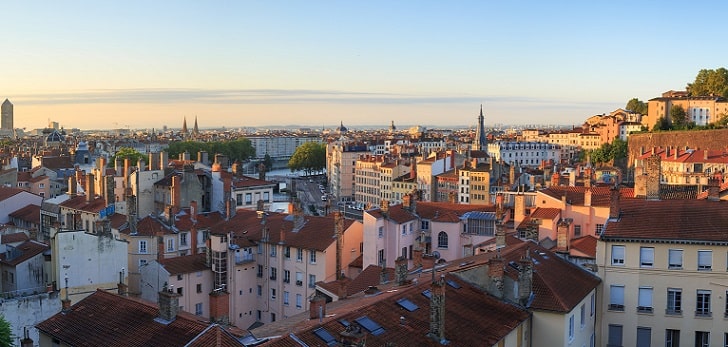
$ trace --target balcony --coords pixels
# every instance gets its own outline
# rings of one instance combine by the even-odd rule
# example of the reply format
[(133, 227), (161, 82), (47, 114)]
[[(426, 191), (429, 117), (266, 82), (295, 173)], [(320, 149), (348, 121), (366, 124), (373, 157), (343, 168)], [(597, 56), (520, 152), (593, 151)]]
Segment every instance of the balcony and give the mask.
[(711, 318), (712, 316), (712, 312), (705, 310), (697, 310), (695, 313), (695, 317), (704, 318)]
[(640, 313), (653, 313), (653, 307), (643, 306), (638, 306), (637, 308), (637, 312)]
[(298, 286), (302, 286), (302, 281), (296, 281), (296, 285)]
[(608, 310), (615, 311), (624, 311), (624, 305), (620, 304), (609, 304), (608, 306)]

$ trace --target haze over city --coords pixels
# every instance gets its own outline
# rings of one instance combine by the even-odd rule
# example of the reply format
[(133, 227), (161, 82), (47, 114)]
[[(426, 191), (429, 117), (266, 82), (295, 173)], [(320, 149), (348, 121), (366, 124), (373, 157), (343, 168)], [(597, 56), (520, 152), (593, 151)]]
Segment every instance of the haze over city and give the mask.
[(342, 122), (349, 126), (397, 123), (440, 126), (475, 125), (480, 103), (484, 105), (486, 124), (580, 124), (588, 115), (606, 113), (623, 106), (633, 97), (646, 101), (669, 89), (683, 90), (700, 69), (724, 66), (725, 46), (716, 41), (727, 5), (721, 1), (698, 7), (686, 7), (684, 2), (636, 3), (625, 1), (599, 3), (583, 2), (385, 2), (278, 1), (274, 2), (149, 2), (135, 1), (103, 3), (82, 0), (69, 3), (45, 2), (10, 2), (3, 5), (2, 72), (0, 99), (9, 98), (15, 106), (15, 127), (32, 129), (46, 126), (49, 119), (70, 128), (179, 127), (184, 116), (190, 122), (197, 116), (201, 127), (286, 125), (291, 124), (331, 128)]

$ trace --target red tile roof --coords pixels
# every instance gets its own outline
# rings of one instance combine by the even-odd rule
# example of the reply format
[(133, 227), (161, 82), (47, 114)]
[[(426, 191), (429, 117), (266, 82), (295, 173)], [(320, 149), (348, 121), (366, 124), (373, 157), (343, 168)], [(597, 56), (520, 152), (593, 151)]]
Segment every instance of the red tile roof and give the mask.
[(192, 273), (206, 270), (210, 268), (205, 265), (206, 256), (204, 252), (200, 254), (190, 255), (163, 259), (158, 262), (172, 275)]
[(647, 200), (632, 199), (620, 201), (620, 219), (615, 221), (608, 221), (601, 239), (608, 240), (673, 240), (691, 242), (728, 242), (728, 201), (688, 200), (663, 200), (655, 201)]
[[(290, 246), (321, 251), (326, 250), (334, 241), (334, 220), (332, 215), (326, 216), (301, 216), (303, 223), (299, 230), (294, 229), (294, 221), (297, 216), (272, 212), (268, 212), (266, 219), (266, 225), (269, 232), (269, 243), (277, 243), (281, 242), (281, 230), (285, 238), (284, 243)], [(215, 234), (228, 233), (233, 233), (233, 243), (237, 244), (242, 247), (248, 247), (251, 242), (258, 242), (263, 239), (261, 222), (256, 211), (246, 210), (238, 210), (230, 220), (221, 222), (210, 228), (210, 232)], [(351, 220), (344, 220), (344, 232), (355, 222)]]
[(5, 265), (16, 266), (29, 259), (38, 255), (51, 248), (47, 245), (36, 241), (27, 241), (14, 248), (21, 253), (15, 257), (8, 260), (8, 252), (0, 254), (0, 262)]
[(594, 259), (596, 258), (596, 250), (597, 242), (598, 238), (592, 235), (587, 235), (582, 237), (573, 239), (571, 241), (569, 251), (569, 255), (573, 257), (589, 258)]
[(0, 235), (1, 243), (3, 244), (14, 243), (23, 242), (29, 240), (29, 239), (28, 235), (23, 232), (16, 232), (18, 233), (6, 234)]
[[(437, 346), (441, 344), (427, 336), (430, 324), (430, 300), (422, 293), (431, 287), (430, 281), (424, 280), (419, 283), (404, 287), (396, 287), (390, 292), (356, 301), (352, 300), (351, 305), (343, 305), (335, 309), (327, 307), (327, 316), (320, 325), (317, 320), (306, 321), (291, 331), (296, 338), (310, 346), (325, 346), (325, 342), (314, 333), (317, 329), (322, 328), (338, 340), (339, 334), (346, 329), (339, 321), (343, 320), (353, 322), (362, 317), (367, 317), (382, 327), (384, 331), (376, 336), (367, 332), (365, 344), (373, 346), (385, 346), (388, 342), (398, 346)], [(445, 284), (445, 337), (451, 346), (488, 346), (495, 345), (517, 327), (528, 319), (529, 313), (525, 310), (516, 306), (502, 302), (453, 275), (445, 275), (446, 280), (455, 282), (461, 287), (457, 289)], [(267, 343), (262, 346), (301, 346), (288, 334), (287, 336)], [(414, 311), (410, 311), (397, 304), (404, 298), (417, 307)]]
[(30, 204), (15, 211), (8, 215), (12, 218), (16, 218), (28, 222), (36, 224), (40, 224), (40, 206)]
[(273, 182), (262, 180), (247, 176), (242, 175), (240, 176), (233, 176), (232, 181), (232, 188), (240, 188), (255, 187), (271, 185), (270, 186), (276, 185)]
[(15, 195), (26, 191), (22, 189), (11, 187), (0, 187), (0, 201), (6, 200), (7, 199)]
[(572, 205), (584, 205), (584, 199), (586, 189), (591, 189), (592, 193), (591, 206), (604, 206), (608, 207), (610, 203), (610, 187), (594, 187), (588, 188), (581, 186), (574, 187), (572, 186), (552, 186), (552, 187), (539, 191), (539, 192), (558, 200), (562, 200), (562, 196), (566, 195), (568, 203)]
[[(230, 334), (208, 336), (210, 324), (193, 315), (182, 312), (178, 313), (176, 319), (167, 325), (156, 321), (159, 311), (156, 305), (109, 293), (100, 289), (72, 306), (68, 312), (60, 312), (35, 326), (42, 333), (57, 339), (65, 344), (75, 346), (142, 346), (171, 347), (182, 346), (195, 341), (202, 342), (215, 341), (204, 346), (242, 346), (242, 343), (234, 344), (235, 340)], [(221, 337), (220, 343), (215, 339)], [(196, 346), (204, 345), (197, 342)]]
[(103, 198), (99, 197), (95, 197), (91, 202), (88, 202), (85, 195), (78, 195), (67, 200), (61, 203), (59, 206), (82, 211), (94, 213), (98, 213), (99, 212), (106, 207), (106, 202)]
[[(675, 149), (671, 149), (669, 154), (669, 156), (664, 148), (656, 148), (655, 155), (659, 156), (663, 162), (692, 163), (703, 163), (724, 164), (728, 164), (728, 150), (724, 149), (714, 150), (699, 150), (691, 149), (685, 150)], [(652, 151), (651, 149), (640, 156), (639, 159), (646, 159), (652, 156)], [(676, 159), (675, 155), (676, 150), (678, 154)], [(706, 156), (706, 151), (707, 153), (707, 159)]]
[[(438, 222), (456, 223), (460, 221), (460, 217), (466, 213), (475, 211), (484, 212), (495, 212), (495, 205), (479, 205), (459, 204), (447, 202), (423, 202), (417, 201), (415, 205), (415, 210), (414, 212), (406, 208), (401, 204), (390, 206), (387, 215), (388, 218), (400, 224), (415, 220), (418, 216), (423, 219)], [(376, 218), (384, 218), (381, 209), (374, 209), (366, 212)]]

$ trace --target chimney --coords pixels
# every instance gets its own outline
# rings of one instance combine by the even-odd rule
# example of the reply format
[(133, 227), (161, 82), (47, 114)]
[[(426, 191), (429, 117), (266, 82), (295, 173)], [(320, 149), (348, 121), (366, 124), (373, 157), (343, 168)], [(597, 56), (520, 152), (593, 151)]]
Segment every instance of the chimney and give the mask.
[(197, 201), (195, 200), (191, 200), (190, 203), (190, 217), (191, 221), (196, 222), (197, 220), (198, 214), (198, 210)]
[(230, 309), (229, 298), (229, 292), (226, 291), (224, 285), (222, 288), (218, 288), (211, 292), (209, 296), (210, 302), (210, 321), (223, 325), (229, 325), (230, 321), (229, 316)]
[(94, 186), (94, 174), (90, 173), (86, 175), (86, 201), (89, 202), (93, 201), (95, 197)]
[(131, 160), (128, 158), (124, 158), (123, 165), (124, 165), (123, 169), (123, 173), (124, 181), (128, 183), (128, 179), (127, 179), (130, 173), (131, 164)]
[(551, 177), (551, 186), (554, 187), (558, 187), (560, 184), (560, 175), (558, 172), (554, 172)]
[(116, 177), (108, 175), (110, 176), (101, 176), (103, 177), (104, 189), (104, 195), (105, 201), (107, 206), (112, 205), (114, 204), (115, 200), (115, 194), (114, 190), (115, 186), (114, 178)]
[(395, 261), (395, 273), (397, 285), (400, 286), (406, 284), (407, 278), (407, 268), (408, 262), (406, 257), (400, 255)]
[(590, 187), (587, 187), (584, 192), (584, 206), (588, 206), (587, 207), (591, 206), (592, 202), (592, 191)]
[(514, 225), (518, 225), (525, 219), (526, 213), (526, 208), (525, 195), (521, 193), (514, 195)]
[(430, 300), (430, 328), (428, 336), (441, 344), (446, 344), (447, 342), (445, 338), (445, 280), (443, 274), (438, 281), (433, 280), (430, 289), (431, 293)]
[(106, 164), (106, 157), (102, 156), (100, 156), (98, 162), (98, 168), (103, 172), (105, 172)]
[(510, 185), (514, 185), (515, 183), (515, 164), (511, 164), (510, 166), (509, 175), (509, 183)]
[(500, 254), (500, 250), (497, 250), (497, 254), (493, 257), (488, 260), (488, 278), (490, 279), (489, 284), (488, 292), (492, 295), (502, 300), (504, 293), (504, 261)]
[(340, 342), (343, 347), (365, 346), (366, 340), (366, 333), (362, 329), (360, 325), (356, 321), (352, 321), (348, 327), (344, 330), (339, 332)]
[(569, 177), (569, 185), (570, 187), (574, 187), (576, 182), (576, 176), (575, 171), (571, 171), (568, 173)]
[(166, 169), (168, 166), (168, 153), (163, 151), (164, 152), (160, 152), (159, 169), (162, 170)]
[(149, 152), (148, 158), (149, 170), (159, 170), (159, 160), (160, 158), (159, 153), (153, 153)]
[(232, 165), (232, 172), (235, 177), (242, 175), (242, 173), (241, 164), (237, 161), (235, 161)]
[(411, 162), (411, 170), (409, 176), (410, 179), (412, 180), (416, 179), (416, 163), (414, 159), (412, 159)]
[(519, 260), (519, 265), (520, 269), (518, 277), (518, 289), (519, 301), (522, 306), (528, 306), (530, 299), (532, 291), (533, 273), (532, 262), (530, 256), (530, 252), (528, 248), (526, 250), (525, 256)]
[(326, 298), (321, 295), (315, 295), (310, 299), (309, 304), (309, 319), (317, 319), (322, 320), (326, 315)]
[(415, 268), (419, 268), (423, 267), (423, 261), (422, 263), (423, 257), (423, 250), (421, 249), (413, 249), (412, 254), (413, 252), (413, 265)]
[(73, 197), (77, 195), (77, 185), (76, 176), (72, 175), (68, 177), (68, 196)]
[(135, 235), (137, 231), (137, 213), (136, 200), (136, 196), (132, 195), (132, 189), (127, 187), (126, 192), (126, 199), (127, 217), (127, 221), (130, 233), (130, 234)]
[(703, 160), (708, 160), (709, 156), (708, 154), (708, 150), (706, 148), (703, 152)]
[(138, 171), (142, 172), (145, 171), (146, 171), (146, 165), (143, 159), (140, 158), (137, 163)]
[(117, 157), (114, 162), (114, 167), (116, 176), (121, 176), (123, 175), (123, 171), (122, 160), (121, 158)]
[(708, 179), (708, 195), (707, 199), (710, 201), (720, 201), (720, 188), (721, 180), (717, 177), (712, 177)]
[(615, 185), (610, 191), (610, 201), (609, 220), (618, 220), (620, 215), (620, 198), (621, 198), (619, 189)]
[(26, 327), (24, 327), (23, 332), (23, 337), (20, 341), (20, 347), (32, 347), (34, 346), (34, 342), (29, 336), (28, 328)]
[(172, 286), (169, 287), (165, 286), (158, 294), (159, 315), (159, 319), (167, 322), (171, 322), (175, 320), (179, 309), (179, 297), (182, 295), (175, 293)]
[(506, 246), (506, 236), (505, 227), (500, 220), (497, 220), (495, 226), (495, 231), (496, 247), (497, 249), (502, 248)]
[(568, 252), (569, 246), (569, 229), (570, 225), (566, 220), (562, 219), (557, 226), (557, 246), (556, 251), (563, 253)]
[(403, 206), (405, 209), (409, 209), (411, 205), (411, 198), (412, 198), (410, 194), (404, 194), (402, 198), (403, 200)]
[(335, 267), (336, 275), (336, 279), (338, 280), (342, 279), (343, 247), (344, 218), (340, 211), (334, 211), (334, 230), (336, 241), (336, 269)]
[(382, 199), (380, 203), (381, 206), (380, 207), (382, 214), (386, 216), (388, 212), (389, 208), (389, 201), (386, 199)]
[(197, 161), (205, 165), (207, 165), (209, 160), (208, 156), (208, 152), (204, 151), (198, 151)]
[(173, 174), (171, 178), (172, 178), (171, 182), (171, 204), (175, 209), (179, 209), (181, 204), (181, 179), (179, 175)]

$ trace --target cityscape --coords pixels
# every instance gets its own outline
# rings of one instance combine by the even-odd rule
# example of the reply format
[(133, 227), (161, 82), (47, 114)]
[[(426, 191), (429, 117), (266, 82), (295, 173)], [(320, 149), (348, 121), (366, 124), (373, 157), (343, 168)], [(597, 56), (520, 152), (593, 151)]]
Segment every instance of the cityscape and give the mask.
[(0, 120), (0, 346), (39, 347), (106, 346), (342, 346), (643, 347), (728, 346), (728, 69), (721, 58), (726, 50), (708, 33), (721, 32), (725, 3), (698, 6), (683, 3), (493, 2), (222, 2), (210, 4), (183, 2), (67, 3), (5, 3)]

